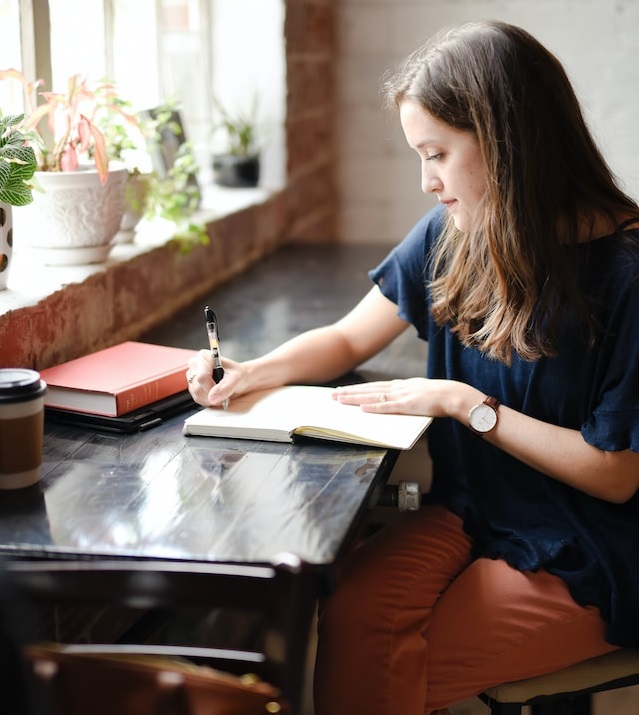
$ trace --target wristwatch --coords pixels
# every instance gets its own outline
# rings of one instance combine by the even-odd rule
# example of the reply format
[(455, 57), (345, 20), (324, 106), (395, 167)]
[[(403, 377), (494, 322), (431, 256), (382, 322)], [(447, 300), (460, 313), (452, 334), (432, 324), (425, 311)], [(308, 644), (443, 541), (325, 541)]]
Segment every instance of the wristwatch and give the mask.
[(483, 402), (476, 405), (471, 408), (468, 415), (469, 423), (469, 428), (475, 433), (482, 436), (494, 429), (497, 424), (498, 418), (498, 408), (500, 404), (499, 400), (489, 395)]

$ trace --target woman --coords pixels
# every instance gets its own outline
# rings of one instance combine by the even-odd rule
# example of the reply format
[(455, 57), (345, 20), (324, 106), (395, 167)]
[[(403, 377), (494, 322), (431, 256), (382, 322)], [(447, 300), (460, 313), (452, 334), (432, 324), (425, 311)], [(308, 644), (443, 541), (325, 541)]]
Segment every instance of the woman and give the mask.
[(305, 333), (263, 357), (240, 364), (227, 360), (224, 380), (212, 385), (210, 353), (202, 352), (191, 364), (191, 393), (202, 405), (215, 405), (242, 392), (287, 383), (328, 381), (358, 366), (412, 325), (429, 345), (427, 376), (336, 389), (335, 398), (369, 411), (425, 414), (437, 417), (429, 432), (434, 484), (421, 510), (404, 515), (353, 553), (338, 589), (321, 608), (315, 685), (317, 715), (432, 714), (498, 683), (552, 671), (623, 645), (639, 646), (639, 518), (639, 353), (639, 208), (617, 185), (585, 126), (573, 89), (558, 60), (522, 29), (498, 22), (478, 22), (440, 33), (408, 58), (384, 84), (389, 105), (397, 107), (407, 142), (420, 158), (423, 192), (436, 194), (441, 205), (426, 215), (371, 275), (375, 286), (353, 311), (333, 325)]

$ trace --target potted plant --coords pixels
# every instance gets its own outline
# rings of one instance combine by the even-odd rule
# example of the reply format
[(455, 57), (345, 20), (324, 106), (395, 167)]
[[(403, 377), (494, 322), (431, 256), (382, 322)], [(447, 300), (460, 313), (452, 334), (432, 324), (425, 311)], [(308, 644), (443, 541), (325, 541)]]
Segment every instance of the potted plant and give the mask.
[(146, 219), (145, 223), (165, 222), (169, 233), (186, 248), (192, 242), (208, 242), (205, 226), (193, 218), (202, 198), (196, 177), (199, 169), (191, 142), (186, 141), (176, 105), (170, 101), (151, 110), (144, 111), (136, 115), (133, 121), (127, 119), (132, 111), (130, 103), (124, 100), (118, 100), (119, 110), (126, 110), (126, 117), (102, 105), (96, 114), (96, 122), (104, 134), (108, 154), (123, 161), (129, 173), (125, 189), (126, 210), (115, 242), (122, 243), (133, 241), (140, 220)]
[(260, 158), (257, 137), (257, 100), (254, 99), (250, 111), (246, 112), (241, 111), (231, 112), (216, 100), (215, 105), (219, 116), (218, 120), (214, 125), (214, 139), (221, 139), (220, 149), (214, 150), (212, 162), (214, 181), (219, 185), (227, 187), (254, 187), (258, 185), (260, 173)]
[(143, 119), (133, 109), (131, 102), (116, 95), (112, 85), (108, 85), (111, 91), (99, 93), (99, 101), (95, 116), (94, 123), (104, 135), (106, 153), (110, 158), (123, 163), (127, 170), (124, 195), (125, 199), (125, 209), (118, 232), (114, 238), (114, 243), (129, 243), (134, 240), (136, 228), (146, 212), (153, 170), (151, 158), (148, 149), (149, 138), (155, 131), (150, 122)]
[(13, 225), (12, 206), (25, 206), (33, 201), (31, 182), (37, 167), (36, 154), (29, 144), (32, 139), (31, 134), (23, 132), (20, 127), (24, 119), (24, 114), (3, 116), (0, 111), (0, 290), (6, 290), (13, 251)]
[[(23, 127), (34, 132), (39, 139), (33, 143), (38, 166), (35, 177), (42, 191), (36, 194), (31, 205), (14, 213), (14, 223), (21, 242), (37, 253), (45, 263), (69, 265), (104, 261), (108, 255), (113, 238), (118, 231), (124, 210), (124, 184), (127, 173), (124, 166), (112, 163), (107, 153), (104, 136), (93, 120), (98, 103), (97, 89), (93, 89), (77, 74), (69, 78), (65, 93), (38, 91), (42, 82), (28, 82), (19, 70), (0, 70), (0, 79), (17, 80), (23, 84), (27, 113)], [(44, 99), (44, 103), (38, 104), (38, 98)]]
[(192, 243), (207, 243), (209, 239), (205, 226), (193, 218), (201, 202), (201, 193), (197, 180), (199, 168), (192, 143), (186, 139), (178, 108), (171, 100), (147, 113), (147, 143), (155, 158), (156, 169), (151, 173), (146, 207), (145, 218), (151, 221), (157, 220), (168, 222), (172, 228), (172, 234), (180, 243), (183, 249), (187, 250)]

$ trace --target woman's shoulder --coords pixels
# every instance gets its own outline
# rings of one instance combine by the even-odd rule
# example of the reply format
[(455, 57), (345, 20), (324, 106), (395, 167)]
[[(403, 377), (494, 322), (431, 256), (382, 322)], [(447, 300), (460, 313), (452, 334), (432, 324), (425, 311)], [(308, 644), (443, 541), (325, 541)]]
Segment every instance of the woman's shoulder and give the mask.
[(395, 276), (394, 281), (408, 281), (417, 285), (424, 286), (427, 278), (427, 267), (432, 246), (441, 233), (444, 223), (444, 207), (436, 206), (430, 210), (416, 222), (400, 242), (392, 248), (385, 258), (377, 268), (369, 272), (369, 276), (376, 282), (390, 280), (391, 273)]
[(632, 305), (632, 311), (639, 310), (639, 228), (619, 231), (583, 244), (579, 244), (580, 254), (580, 262), (583, 267), (581, 278), (582, 289), (598, 311), (609, 311), (616, 306), (620, 308), (624, 306), (623, 313)]
[(597, 238), (577, 244), (579, 250), (591, 264), (600, 270), (608, 265), (617, 270), (622, 266), (631, 273), (639, 271), (639, 220), (631, 223), (623, 224), (614, 230), (603, 233)]
[(416, 222), (395, 249), (396, 254), (406, 256), (408, 255), (413, 256), (418, 255), (421, 260), (423, 266), (423, 260), (430, 252), (433, 245), (441, 234), (444, 227), (445, 208), (439, 204), (430, 210)]
[(440, 235), (444, 227), (446, 211), (444, 205), (439, 204), (427, 211), (411, 230), (408, 235), (415, 233), (421, 236), (422, 240), (433, 241)]

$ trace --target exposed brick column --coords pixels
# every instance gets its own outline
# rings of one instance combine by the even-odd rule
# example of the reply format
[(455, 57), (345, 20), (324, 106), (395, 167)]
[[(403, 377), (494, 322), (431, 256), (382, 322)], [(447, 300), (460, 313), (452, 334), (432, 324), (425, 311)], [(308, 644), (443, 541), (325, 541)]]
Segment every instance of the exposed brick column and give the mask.
[(287, 113), (288, 189), (293, 221), (290, 233), (290, 241), (325, 242), (334, 240), (336, 233), (337, 199), (335, 171), (335, 140), (334, 133), (335, 117), (334, 78), (336, 58), (335, 17), (336, 0), (287, 0), (285, 30), (288, 88)]

